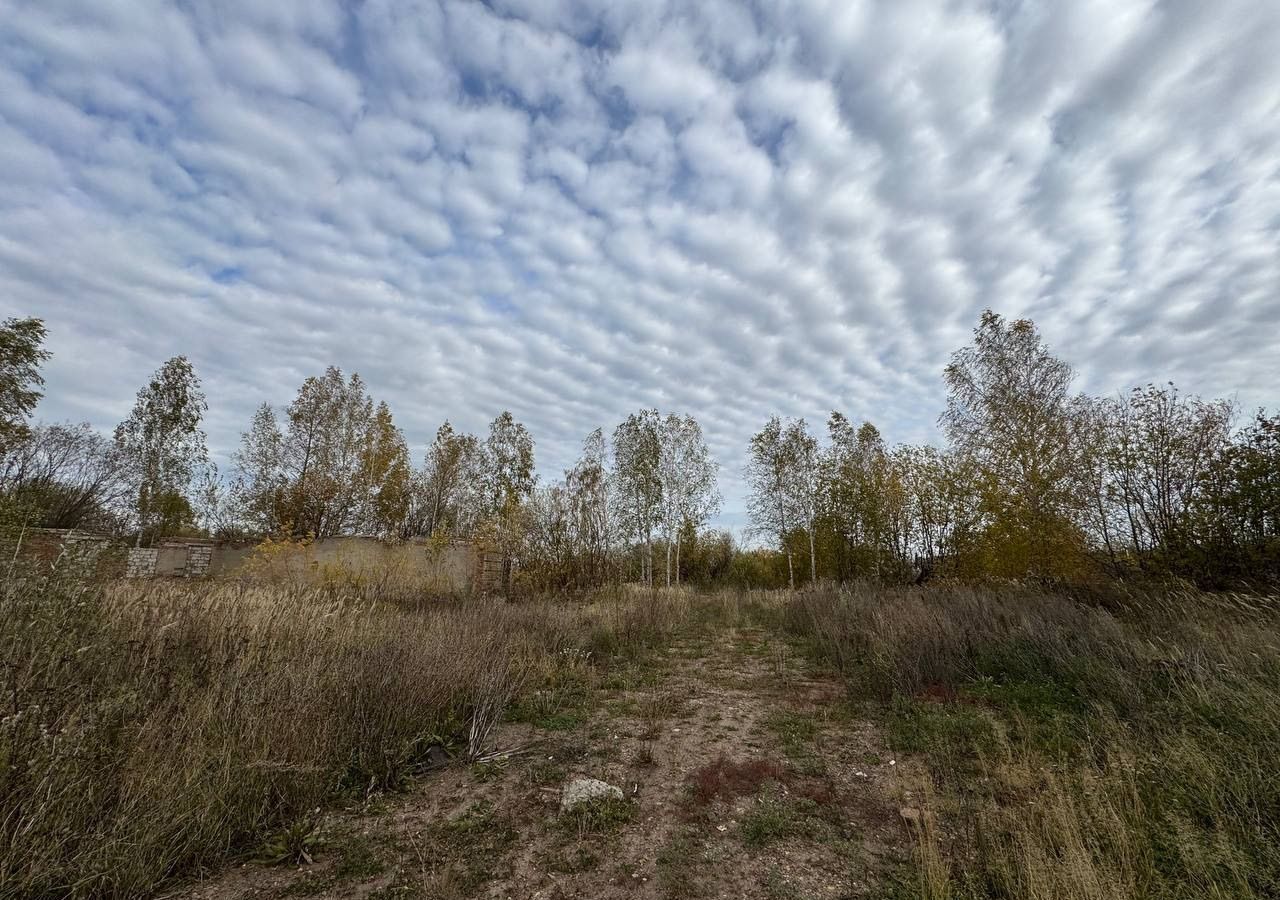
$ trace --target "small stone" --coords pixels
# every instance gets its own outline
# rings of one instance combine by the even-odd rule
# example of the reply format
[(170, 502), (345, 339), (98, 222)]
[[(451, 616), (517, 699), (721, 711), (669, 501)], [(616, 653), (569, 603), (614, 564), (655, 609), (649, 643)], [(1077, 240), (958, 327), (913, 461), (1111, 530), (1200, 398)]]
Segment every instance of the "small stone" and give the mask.
[(599, 780), (590, 778), (576, 778), (569, 782), (563, 787), (561, 795), (561, 810), (568, 810), (583, 803), (598, 799), (609, 798), (623, 800), (623, 793), (620, 788)]
[(921, 814), (919, 809), (911, 807), (904, 807), (899, 810), (900, 815), (904, 821), (914, 823), (920, 820)]

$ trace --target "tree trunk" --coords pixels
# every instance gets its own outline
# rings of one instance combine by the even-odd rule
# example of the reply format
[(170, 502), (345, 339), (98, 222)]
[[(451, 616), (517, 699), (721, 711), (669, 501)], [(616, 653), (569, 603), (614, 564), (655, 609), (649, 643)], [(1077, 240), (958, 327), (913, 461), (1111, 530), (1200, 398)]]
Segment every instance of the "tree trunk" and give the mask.
[(665, 554), (666, 558), (666, 587), (670, 588), (672, 583), (671, 578), (672, 547), (669, 536), (666, 542)]
[(653, 564), (652, 541), (651, 532), (646, 531), (645, 572), (644, 580), (649, 587), (653, 587)]
[(788, 548), (786, 552), (788, 564), (789, 580), (789, 586), (793, 591), (795, 587), (795, 582), (792, 551)]
[(680, 585), (680, 556), (681, 544), (680, 535), (677, 531), (676, 542), (675, 565), (676, 585)]
[(815, 540), (813, 524), (811, 522), (808, 529), (809, 535), (810, 562), (811, 564), (811, 583), (816, 583), (816, 563)]
[(149, 511), (149, 496), (147, 487), (145, 484), (140, 488), (139, 497), (139, 513), (138, 530), (135, 542), (135, 548), (140, 548), (142, 545), (143, 534), (145, 530)]

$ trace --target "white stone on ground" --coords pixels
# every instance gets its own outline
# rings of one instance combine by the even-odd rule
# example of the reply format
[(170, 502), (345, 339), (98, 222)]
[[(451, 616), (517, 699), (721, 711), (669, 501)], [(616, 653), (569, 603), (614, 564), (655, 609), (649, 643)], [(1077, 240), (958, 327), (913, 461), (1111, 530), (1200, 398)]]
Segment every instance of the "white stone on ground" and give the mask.
[(568, 810), (582, 803), (604, 798), (623, 799), (623, 793), (621, 789), (606, 782), (591, 778), (576, 778), (566, 783), (561, 792), (561, 810)]

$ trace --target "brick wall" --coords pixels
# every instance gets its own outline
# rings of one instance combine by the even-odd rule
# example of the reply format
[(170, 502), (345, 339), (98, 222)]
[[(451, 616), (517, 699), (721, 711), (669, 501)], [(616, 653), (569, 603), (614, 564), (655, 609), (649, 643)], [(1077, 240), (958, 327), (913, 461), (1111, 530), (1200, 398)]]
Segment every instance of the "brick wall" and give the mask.
[(158, 548), (130, 548), (127, 555), (125, 577), (130, 578), (145, 578), (154, 577), (159, 553)]

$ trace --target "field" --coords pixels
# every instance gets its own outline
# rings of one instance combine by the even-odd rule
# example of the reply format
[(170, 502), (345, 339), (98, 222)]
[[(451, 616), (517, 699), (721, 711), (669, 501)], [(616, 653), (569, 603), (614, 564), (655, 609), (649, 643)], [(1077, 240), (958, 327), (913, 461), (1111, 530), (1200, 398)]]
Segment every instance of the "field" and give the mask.
[[(99, 585), (62, 575), (7, 579), (0, 622), (6, 670), (0, 740), (0, 895), (30, 897), (613, 897), (1240, 898), (1280, 896), (1280, 610), (1275, 599), (1172, 591), (1068, 597), (1029, 587), (824, 587), (796, 592), (603, 591), (581, 598), (409, 605), (314, 590), (207, 583), (137, 582)], [(623, 795), (560, 812), (560, 787), (580, 774), (619, 786)]]

